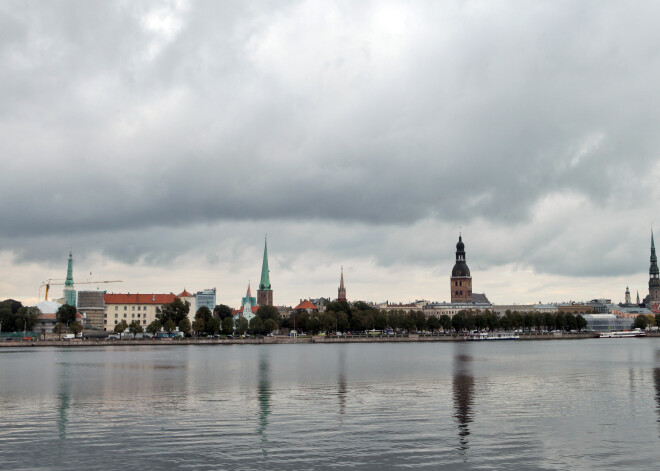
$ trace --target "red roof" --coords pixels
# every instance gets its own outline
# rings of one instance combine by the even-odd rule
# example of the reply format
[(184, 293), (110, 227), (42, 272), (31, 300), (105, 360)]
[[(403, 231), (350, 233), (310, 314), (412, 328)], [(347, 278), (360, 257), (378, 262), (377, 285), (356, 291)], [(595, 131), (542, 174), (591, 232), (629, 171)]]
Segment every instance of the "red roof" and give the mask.
[(293, 309), (296, 310), (309, 309), (318, 310), (318, 309), (314, 304), (307, 300), (304, 300), (297, 306)]
[(181, 298), (184, 297), (190, 297), (194, 296), (190, 293), (184, 288), (184, 291), (177, 296)]
[[(233, 315), (235, 316), (239, 315), (243, 313), (243, 309), (241, 308), (233, 310)], [(257, 311), (259, 307), (260, 306), (251, 306), (251, 309), (254, 315)]]
[(106, 294), (104, 296), (104, 300), (105, 304), (165, 304), (173, 302), (177, 296), (173, 294), (137, 294), (139, 293), (131, 294)]

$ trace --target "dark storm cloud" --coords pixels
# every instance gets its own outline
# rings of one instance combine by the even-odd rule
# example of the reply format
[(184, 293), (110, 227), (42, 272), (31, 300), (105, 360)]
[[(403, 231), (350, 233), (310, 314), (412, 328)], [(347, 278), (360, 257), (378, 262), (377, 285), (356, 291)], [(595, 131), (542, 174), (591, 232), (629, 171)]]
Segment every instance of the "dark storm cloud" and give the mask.
[[(533, 220), (538, 201), (553, 193), (578, 195), (597, 208), (637, 208), (652, 182), (640, 177), (652, 172), (660, 146), (657, 80), (660, 73), (657, 3), (565, 2), (522, 4), (499, 2), (332, 4), (319, 3), (171, 2), (17, 2), (0, 5), (0, 148), (3, 166), (0, 188), (3, 246), (27, 254), (29, 243), (20, 241), (56, 235), (58, 240), (97, 238), (110, 241), (104, 250), (121, 259), (149, 256), (155, 246), (147, 240), (168, 240), (170, 245), (155, 245), (167, 253), (184, 251), (187, 244), (164, 232), (197, 224), (270, 221), (270, 225), (308, 220), (405, 228), (427, 219), (449, 228), (481, 219), (494, 227), (519, 226)], [(549, 268), (558, 257), (533, 253), (525, 260)], [(380, 245), (379, 261), (393, 263), (391, 250)], [(142, 230), (147, 236), (141, 244), (125, 243)], [(415, 249), (399, 251), (416, 258)]]

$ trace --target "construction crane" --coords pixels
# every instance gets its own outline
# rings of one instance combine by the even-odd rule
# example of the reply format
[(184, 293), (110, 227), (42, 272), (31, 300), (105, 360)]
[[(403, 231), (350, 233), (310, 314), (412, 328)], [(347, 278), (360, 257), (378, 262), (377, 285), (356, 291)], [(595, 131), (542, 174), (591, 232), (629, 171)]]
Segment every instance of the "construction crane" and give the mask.
[[(45, 300), (47, 300), (49, 291), (51, 286), (56, 285), (65, 285), (65, 282), (53, 282), (54, 278), (43, 281), (39, 288), (39, 297), (40, 299), (41, 288), (45, 287)], [(102, 281), (92, 281), (80, 282), (74, 283), (74, 285), (87, 284), (97, 284), (114, 283), (118, 283), (123, 281), (121, 280), (104, 280)]]

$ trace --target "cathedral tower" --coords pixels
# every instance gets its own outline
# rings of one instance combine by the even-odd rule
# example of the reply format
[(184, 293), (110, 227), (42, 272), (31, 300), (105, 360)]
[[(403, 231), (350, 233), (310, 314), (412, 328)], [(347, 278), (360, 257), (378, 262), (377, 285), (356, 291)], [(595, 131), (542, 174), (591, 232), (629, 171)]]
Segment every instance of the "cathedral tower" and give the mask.
[(462, 236), (459, 234), (459, 240), (456, 246), (456, 261), (452, 271), (451, 282), (450, 280), (451, 298), (451, 303), (467, 303), (472, 302), (472, 281), (469, 269), (466, 263), (464, 243), (462, 241)]
[(344, 284), (343, 271), (343, 267), (342, 265), (341, 270), (340, 285), (338, 289), (338, 296), (337, 300), (340, 301), (345, 301), (347, 300), (346, 295), (346, 290)]
[(626, 288), (625, 295), (625, 304), (628, 306), (632, 305), (631, 304), (631, 296), (628, 285)]
[(648, 304), (657, 304), (660, 300), (660, 271), (657, 264), (657, 258), (655, 250), (653, 233), (652, 231), (650, 266), (649, 275), (650, 273), (649, 284), (649, 291)]
[(257, 291), (257, 304), (260, 306), (273, 306), (273, 294), (269, 277), (269, 272), (267, 248), (267, 240), (265, 240), (261, 277), (259, 288)]

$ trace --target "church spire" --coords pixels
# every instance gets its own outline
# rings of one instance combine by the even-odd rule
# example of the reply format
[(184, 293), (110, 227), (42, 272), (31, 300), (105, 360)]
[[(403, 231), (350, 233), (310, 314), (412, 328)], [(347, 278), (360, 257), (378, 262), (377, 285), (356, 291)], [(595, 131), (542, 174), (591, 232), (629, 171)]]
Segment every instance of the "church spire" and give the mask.
[(347, 300), (346, 295), (346, 291), (344, 283), (343, 270), (343, 265), (341, 268), (340, 285), (338, 291), (338, 301), (345, 301)]
[(266, 236), (264, 244), (264, 250), (260, 283), (257, 292), (257, 302), (259, 306), (273, 306), (273, 293), (271, 285), (269, 273), (270, 273), (268, 261), (267, 240)]
[(651, 250), (649, 274), (649, 299), (648, 297), (649, 304), (657, 304), (660, 300), (660, 271), (657, 264), (657, 257), (655, 248), (653, 231), (652, 230), (651, 245)]
[(264, 244), (264, 252), (262, 264), (261, 279), (259, 287), (259, 290), (270, 290), (271, 286), (269, 276), (268, 256), (267, 249), (267, 238)]

